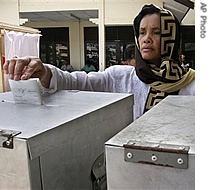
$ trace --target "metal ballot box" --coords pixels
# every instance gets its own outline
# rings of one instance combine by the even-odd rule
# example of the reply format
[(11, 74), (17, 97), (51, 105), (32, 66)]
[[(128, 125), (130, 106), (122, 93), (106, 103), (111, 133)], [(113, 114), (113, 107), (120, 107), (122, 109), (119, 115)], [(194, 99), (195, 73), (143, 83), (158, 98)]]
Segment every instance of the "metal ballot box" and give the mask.
[(171, 190), (177, 189), (182, 190), (186, 189), (190, 190), (195, 189), (195, 96), (168, 96), (157, 105), (105, 143), (106, 162), (107, 172), (107, 185), (109, 190), (118, 189), (134, 189), (143, 190), (150, 189)]
[(64, 90), (48, 96), (44, 97), (44, 105), (15, 104), (11, 92), (8, 92), (0, 94), (0, 115), (1, 119), (0, 126), (0, 189), (33, 189), (37, 190), (42, 189), (52, 190), (75, 189), (92, 189), (92, 184), (90, 176), (91, 172), (91, 167), (95, 160), (104, 150), (104, 143), (133, 121), (133, 94), (106, 93), (78, 91), (70, 91)]

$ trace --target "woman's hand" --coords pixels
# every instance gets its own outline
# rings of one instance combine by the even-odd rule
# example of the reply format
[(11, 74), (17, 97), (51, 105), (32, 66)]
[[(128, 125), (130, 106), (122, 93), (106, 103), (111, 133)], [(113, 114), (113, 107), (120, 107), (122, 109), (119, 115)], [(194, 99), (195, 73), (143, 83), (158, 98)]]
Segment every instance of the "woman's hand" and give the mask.
[(9, 75), (9, 79), (16, 80), (25, 80), (31, 78), (35, 78), (35, 77), (39, 78), (41, 82), (44, 87), (48, 88), (50, 83), (50, 80), (52, 76), (51, 70), (46, 66), (45, 66), (39, 58), (31, 57), (26, 57), (18, 58), (14, 57), (13, 59), (7, 60), (6, 61), (3, 66), (4, 73)]

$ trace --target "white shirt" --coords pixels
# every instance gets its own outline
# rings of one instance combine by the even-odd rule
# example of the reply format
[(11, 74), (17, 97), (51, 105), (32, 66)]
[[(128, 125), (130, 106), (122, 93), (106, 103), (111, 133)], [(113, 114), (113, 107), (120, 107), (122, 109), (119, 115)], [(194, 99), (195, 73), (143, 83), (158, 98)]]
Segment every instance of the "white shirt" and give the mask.
[[(50, 84), (49, 90), (45, 89), (45, 91), (53, 93), (58, 90), (73, 90), (96, 91), (103, 92), (126, 93), (130, 93), (134, 94), (134, 105), (133, 110), (134, 120), (142, 115), (144, 110), (144, 107), (149, 90), (150, 86), (144, 83), (140, 80), (136, 74), (134, 66), (124, 65), (118, 65), (112, 66), (101, 72), (91, 72), (87, 74), (83, 71), (75, 71), (71, 73), (67, 72), (64, 72), (57, 68), (52, 65), (46, 65), (51, 68), (52, 74), (52, 78)], [(179, 91), (179, 95), (195, 95), (195, 80), (187, 86)]]

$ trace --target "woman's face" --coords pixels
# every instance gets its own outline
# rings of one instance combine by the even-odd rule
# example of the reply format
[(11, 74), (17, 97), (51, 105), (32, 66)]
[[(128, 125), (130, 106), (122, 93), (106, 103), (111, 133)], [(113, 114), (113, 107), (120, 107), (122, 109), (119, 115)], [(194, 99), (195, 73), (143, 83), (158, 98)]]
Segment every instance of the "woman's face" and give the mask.
[(140, 22), (139, 35), (138, 40), (140, 48), (140, 52), (142, 56), (142, 58), (152, 63), (157, 64), (159, 65), (160, 61), (160, 37), (161, 33), (160, 28), (160, 16), (157, 14), (148, 14), (150, 15), (145, 15)]

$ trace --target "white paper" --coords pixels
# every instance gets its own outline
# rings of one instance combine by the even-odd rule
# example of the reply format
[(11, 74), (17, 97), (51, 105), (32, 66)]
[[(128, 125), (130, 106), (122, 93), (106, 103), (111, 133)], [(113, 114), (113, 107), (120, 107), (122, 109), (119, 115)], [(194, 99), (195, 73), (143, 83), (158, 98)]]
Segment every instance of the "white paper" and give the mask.
[(27, 80), (21, 80), (17, 81), (9, 79), (9, 82), (10, 86), (13, 96), (15, 103), (29, 104), (42, 105), (43, 103), (42, 95), (41, 84), (38, 78), (31, 78)]

